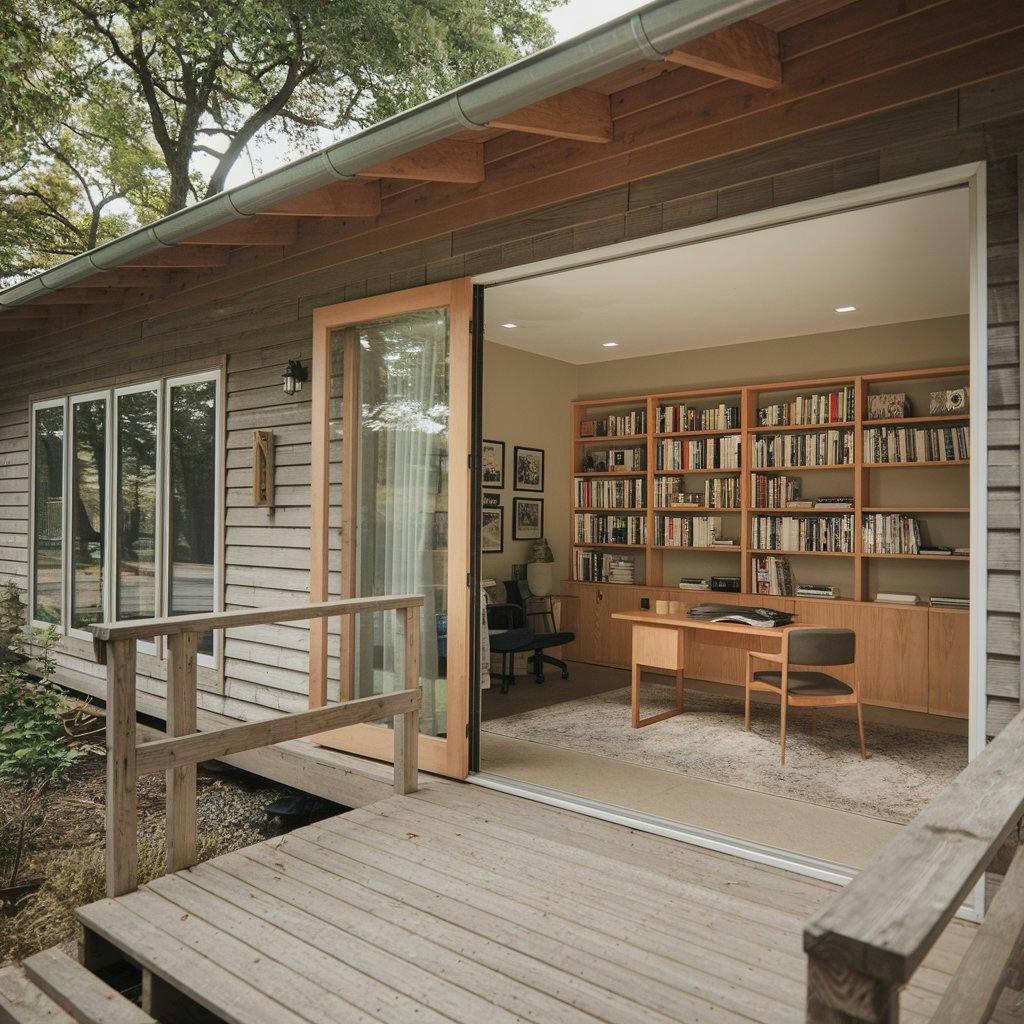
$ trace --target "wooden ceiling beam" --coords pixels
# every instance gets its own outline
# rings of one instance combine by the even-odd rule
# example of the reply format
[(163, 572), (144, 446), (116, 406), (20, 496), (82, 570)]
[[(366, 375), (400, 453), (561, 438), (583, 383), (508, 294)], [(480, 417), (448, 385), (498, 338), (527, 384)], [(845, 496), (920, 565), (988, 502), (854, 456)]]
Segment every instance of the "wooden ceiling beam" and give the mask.
[(609, 96), (586, 88), (574, 88), (490, 121), (491, 126), (513, 131), (594, 143), (609, 143), (613, 138), (613, 128)]
[(782, 86), (782, 67), (777, 33), (753, 21), (742, 21), (719, 30), (685, 45), (669, 54), (666, 61), (766, 89), (774, 89)]
[(472, 184), (484, 181), (483, 144), (448, 140), (441, 140), (369, 169), (360, 175), (366, 177), (411, 179), (409, 180)]
[(174, 246), (158, 249), (152, 252), (130, 259), (117, 269), (130, 268), (164, 268), (168, 269), (202, 267), (223, 267), (227, 262), (227, 254), (220, 251), (215, 247), (203, 245), (180, 244)]
[(277, 246), (293, 244), (298, 238), (297, 220), (277, 217), (254, 216), (219, 226), (190, 238), (189, 244), (203, 246)]
[(277, 216), (286, 215), (300, 217), (377, 217), (381, 211), (381, 193), (379, 181), (337, 181), (298, 197), (283, 202), (271, 209), (263, 211), (264, 215)]

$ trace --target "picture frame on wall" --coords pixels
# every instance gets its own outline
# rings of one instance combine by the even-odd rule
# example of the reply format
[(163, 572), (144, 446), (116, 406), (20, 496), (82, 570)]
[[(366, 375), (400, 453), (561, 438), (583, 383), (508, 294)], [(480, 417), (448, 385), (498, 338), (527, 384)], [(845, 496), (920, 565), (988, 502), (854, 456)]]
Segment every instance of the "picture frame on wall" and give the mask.
[(484, 492), (482, 495), (482, 506), (486, 508), (492, 508), (499, 507), (501, 503), (501, 496), (497, 493)]
[(513, 462), (514, 474), (513, 488), (518, 491), (539, 492), (544, 491), (544, 450), (521, 446), (515, 446)]
[(483, 508), (481, 514), (481, 551), (485, 554), (492, 553), (496, 554), (503, 553), (504, 521), (504, 508), (500, 506), (491, 508)]
[(482, 484), (483, 488), (502, 489), (505, 485), (505, 443), (501, 441), (483, 439), (481, 451), (481, 472)]
[(542, 538), (544, 534), (544, 499), (515, 497), (513, 501), (513, 540), (534, 540)]

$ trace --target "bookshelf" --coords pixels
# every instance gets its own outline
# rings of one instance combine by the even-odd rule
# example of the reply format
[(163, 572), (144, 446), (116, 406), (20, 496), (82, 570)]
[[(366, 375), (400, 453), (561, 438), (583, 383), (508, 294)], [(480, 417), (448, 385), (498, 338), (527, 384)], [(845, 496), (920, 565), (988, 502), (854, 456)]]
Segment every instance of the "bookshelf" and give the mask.
[[(863, 526), (866, 516), (912, 516), (927, 542), (955, 548), (968, 545), (969, 459), (871, 461), (864, 440), (867, 429), (904, 427), (916, 431), (968, 426), (969, 414), (924, 415), (929, 391), (966, 386), (970, 368), (957, 365), (900, 371), (578, 400), (571, 404), (571, 459), (573, 495), (580, 480), (628, 479), (642, 483), (642, 499), (629, 508), (586, 505), (575, 499), (569, 512), (571, 547), (568, 579), (582, 583), (575, 571), (578, 551), (621, 552), (635, 560), (635, 585), (651, 587), (673, 586), (680, 576), (739, 576), (741, 594), (753, 593), (751, 556), (774, 555), (790, 559), (795, 582), (816, 582), (823, 572), (838, 581), (842, 598), (869, 602), (880, 589), (899, 589), (900, 573), (913, 565), (934, 567), (933, 593), (967, 593), (967, 554), (915, 554), (864, 550)], [(852, 517), (852, 550), (782, 550), (752, 546), (753, 519), (767, 516), (824, 521), (820, 516)], [(753, 474), (799, 479), (803, 496), (850, 495), (853, 500), (850, 508), (788, 508), (753, 504)], [(577, 516), (590, 514), (644, 518), (644, 544), (592, 544), (577, 536)], [(659, 520), (721, 516), (723, 536), (736, 542), (732, 547), (659, 543)], [(900, 418), (868, 419), (869, 397), (888, 393), (906, 393), (915, 414)], [(755, 447), (784, 459), (816, 446), (819, 457), (849, 461), (817, 465), (755, 465)], [(780, 419), (799, 398), (800, 412), (825, 422), (759, 422), (758, 412), (780, 407), (773, 415)], [(724, 489), (735, 479), (736, 504), (728, 508), (706, 503), (714, 488)], [(674, 507), (663, 499), (675, 489), (706, 496), (704, 504)], [(730, 451), (739, 442), (738, 465), (704, 465), (706, 453)], [(633, 427), (628, 433), (591, 435), (608, 416)], [(808, 398), (849, 389), (835, 407), (809, 407)], [(626, 466), (607, 466), (608, 453), (627, 448)], [(695, 457), (700, 469), (658, 468)], [(921, 500), (921, 483), (926, 480), (934, 504)]]

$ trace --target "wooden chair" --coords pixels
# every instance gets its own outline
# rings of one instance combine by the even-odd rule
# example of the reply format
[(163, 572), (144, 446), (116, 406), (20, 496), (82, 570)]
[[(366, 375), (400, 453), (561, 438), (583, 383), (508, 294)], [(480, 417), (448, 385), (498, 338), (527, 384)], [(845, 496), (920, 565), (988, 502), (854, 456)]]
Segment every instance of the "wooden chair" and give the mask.
[[(859, 685), (856, 679), (852, 685), (821, 671), (806, 671), (807, 666), (815, 668), (854, 664), (855, 658), (855, 632), (849, 629), (811, 628), (792, 627), (786, 629), (782, 650), (779, 654), (748, 652), (745, 688), (745, 729), (749, 732), (751, 691), (774, 693), (780, 697), (780, 721), (781, 765), (785, 764), (787, 707), (810, 707), (812, 711), (812, 729), (814, 709), (820, 707), (856, 706), (861, 756), (867, 758)], [(755, 660), (780, 665), (778, 670), (754, 671)]]

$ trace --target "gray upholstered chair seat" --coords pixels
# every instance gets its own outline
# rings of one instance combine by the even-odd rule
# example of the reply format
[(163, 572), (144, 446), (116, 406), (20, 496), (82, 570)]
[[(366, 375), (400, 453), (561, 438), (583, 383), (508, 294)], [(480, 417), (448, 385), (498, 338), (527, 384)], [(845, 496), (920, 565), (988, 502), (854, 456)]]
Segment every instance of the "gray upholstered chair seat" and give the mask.
[[(795, 696), (846, 696), (854, 692), (851, 686), (832, 676), (822, 672), (791, 670), (788, 675), (788, 692)], [(775, 687), (781, 688), (782, 673), (777, 671), (762, 671), (754, 673), (753, 677), (755, 681)]]

